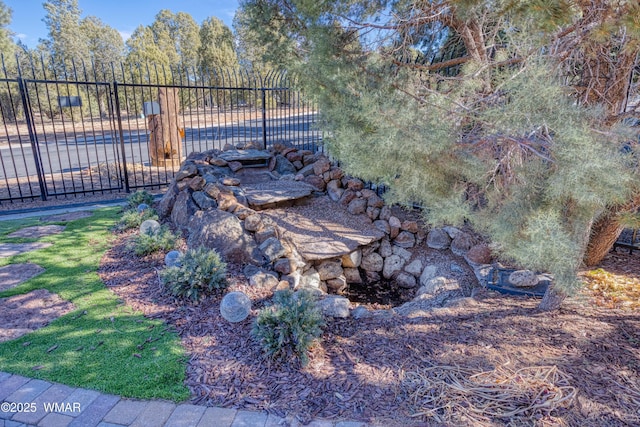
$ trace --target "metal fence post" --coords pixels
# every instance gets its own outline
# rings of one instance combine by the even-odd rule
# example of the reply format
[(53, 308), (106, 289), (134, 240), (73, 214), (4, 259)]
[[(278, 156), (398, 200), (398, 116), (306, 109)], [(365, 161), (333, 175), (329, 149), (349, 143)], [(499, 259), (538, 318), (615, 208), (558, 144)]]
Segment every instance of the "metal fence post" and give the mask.
[(126, 158), (126, 152), (124, 142), (124, 135), (121, 115), (121, 111), (119, 97), (118, 86), (118, 82), (114, 80), (113, 85), (113, 95), (115, 99), (115, 113), (117, 118), (118, 126), (118, 132), (120, 141), (121, 153), (121, 166), (123, 173), (124, 182), (125, 188), (126, 193), (130, 193), (130, 186)]
[(34, 159), (39, 186), (41, 194), (41, 200), (46, 201), (47, 199), (47, 192), (39, 150), (37, 138), (31, 114), (32, 113), (27, 92), (27, 88), (22, 77), (20, 75), (17, 80), (25, 115), (26, 122), (28, 130), (30, 142)]
[(266, 90), (264, 86), (264, 84), (261, 88), (262, 102), (262, 133), (263, 149), (267, 150), (267, 132), (266, 128), (267, 124), (266, 113), (267, 110), (266, 105)]

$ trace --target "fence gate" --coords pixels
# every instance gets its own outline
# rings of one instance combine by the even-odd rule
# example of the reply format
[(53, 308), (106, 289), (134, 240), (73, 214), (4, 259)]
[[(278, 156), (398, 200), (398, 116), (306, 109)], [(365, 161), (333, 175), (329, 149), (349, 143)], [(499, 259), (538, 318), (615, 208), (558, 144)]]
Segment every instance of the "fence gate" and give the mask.
[(26, 122), (33, 149), (33, 160), (39, 171), (45, 198), (88, 193), (94, 194), (123, 189), (121, 176), (116, 123), (111, 95), (111, 84), (103, 82), (66, 82), (46, 80), (24, 79), (22, 85), (27, 106)]

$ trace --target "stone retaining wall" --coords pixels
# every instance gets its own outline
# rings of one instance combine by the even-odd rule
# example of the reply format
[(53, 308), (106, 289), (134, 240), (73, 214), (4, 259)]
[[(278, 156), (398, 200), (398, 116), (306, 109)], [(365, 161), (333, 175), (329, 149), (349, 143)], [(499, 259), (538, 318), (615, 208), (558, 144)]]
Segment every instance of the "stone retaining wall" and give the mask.
[[(348, 176), (323, 155), (282, 145), (276, 145), (268, 152), (250, 149), (240, 150), (230, 147), (225, 151), (216, 150), (191, 154), (183, 164), (157, 208), (161, 217), (168, 218), (185, 234), (189, 247), (202, 245), (217, 249), (227, 261), (246, 264), (245, 273), (251, 284), (278, 288), (309, 289), (319, 293), (339, 294), (350, 284), (390, 279), (403, 288), (416, 288), (417, 297), (455, 290), (455, 286), (446, 278), (438, 277), (433, 269), (414, 256), (414, 247), (425, 244), (431, 248), (450, 251), (465, 258), (479, 275), (491, 261), (491, 254), (486, 245), (480, 244), (476, 236), (452, 227), (428, 230), (422, 222), (414, 217), (400, 218), (373, 190), (366, 189), (362, 180)], [(326, 258), (311, 257), (285, 237), (287, 232), (267, 214), (272, 209), (309, 203), (310, 198), (326, 196), (351, 215), (360, 217), (371, 230), (367, 244), (330, 251)], [(333, 296), (326, 299), (324, 312), (339, 316), (350, 315), (341, 296)], [(259, 157), (269, 163), (264, 167), (244, 167), (243, 160), (253, 166)]]

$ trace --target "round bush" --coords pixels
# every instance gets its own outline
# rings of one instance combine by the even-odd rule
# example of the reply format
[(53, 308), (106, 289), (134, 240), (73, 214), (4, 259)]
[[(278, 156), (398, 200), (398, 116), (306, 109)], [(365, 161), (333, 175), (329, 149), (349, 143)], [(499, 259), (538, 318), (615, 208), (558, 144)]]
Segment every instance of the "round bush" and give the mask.
[(252, 335), (260, 344), (264, 352), (273, 359), (283, 361), (288, 361), (292, 358), (298, 358), (304, 366), (308, 361), (307, 352), (316, 339), (321, 335), (324, 319), (316, 304), (313, 296), (308, 291), (300, 291), (295, 293), (289, 290), (275, 292), (273, 305), (261, 311), (257, 317), (253, 326)]
[(180, 265), (167, 268), (159, 274), (163, 283), (171, 292), (175, 296), (188, 299), (197, 302), (203, 297), (218, 290), (225, 289), (227, 285), (226, 274), (226, 263), (223, 262), (217, 252), (203, 247), (197, 247), (199, 248), (187, 250), (180, 259)]

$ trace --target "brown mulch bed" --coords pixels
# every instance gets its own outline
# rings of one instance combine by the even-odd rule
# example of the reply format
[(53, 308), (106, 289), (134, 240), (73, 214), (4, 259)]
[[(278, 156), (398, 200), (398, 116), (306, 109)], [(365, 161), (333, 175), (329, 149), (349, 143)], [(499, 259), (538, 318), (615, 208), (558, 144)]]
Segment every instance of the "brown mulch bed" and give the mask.
[[(175, 326), (188, 353), (187, 384), (191, 389), (193, 403), (268, 411), (278, 415), (295, 415), (302, 423), (313, 417), (333, 419), (356, 419), (392, 426), (433, 425), (640, 426), (640, 312), (595, 305), (591, 293), (566, 301), (560, 310), (550, 313), (536, 312), (538, 300), (518, 298), (481, 291), (457, 304), (434, 310), (419, 317), (407, 318), (398, 316), (328, 321), (320, 344), (313, 348), (308, 366), (300, 367), (295, 363), (274, 364), (265, 359), (250, 334), (253, 317), (269, 302), (272, 290), (250, 287), (241, 272), (241, 266), (229, 265), (230, 290), (244, 291), (253, 301), (252, 315), (238, 324), (229, 324), (218, 314), (221, 296), (209, 297), (196, 306), (176, 301), (163, 290), (157, 274), (163, 263), (162, 254), (138, 258), (125, 248), (128, 235), (124, 233), (102, 259), (100, 274), (104, 282), (129, 305), (150, 317), (162, 319)], [(454, 367), (462, 372), (516, 371), (522, 368), (553, 367), (578, 394), (569, 406), (510, 419), (489, 418), (484, 424), (439, 422), (447, 408), (436, 409), (433, 414), (413, 415), (422, 410), (402, 385), (402, 380), (419, 369)], [(635, 265), (636, 278), (640, 272), (640, 254), (619, 254), (603, 263), (621, 264), (620, 257), (626, 257), (625, 269)]]

